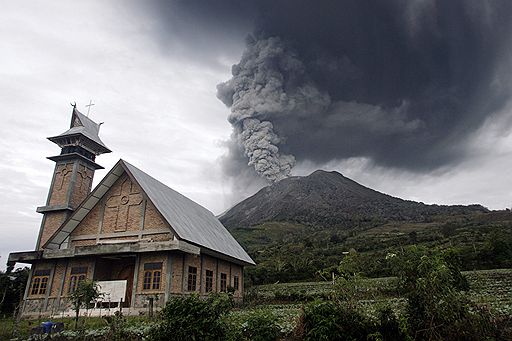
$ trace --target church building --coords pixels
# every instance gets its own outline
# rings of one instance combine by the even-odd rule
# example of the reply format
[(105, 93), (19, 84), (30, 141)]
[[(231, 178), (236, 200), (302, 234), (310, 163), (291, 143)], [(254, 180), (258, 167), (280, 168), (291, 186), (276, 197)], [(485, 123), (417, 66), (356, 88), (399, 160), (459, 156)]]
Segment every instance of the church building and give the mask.
[(70, 309), (69, 297), (81, 280), (94, 280), (107, 286), (110, 282), (121, 283), (123, 312), (137, 314), (151, 302), (162, 307), (171, 296), (193, 294), (206, 295), (210, 293), (231, 291), (236, 299), (241, 299), (243, 294), (243, 268), (255, 263), (214, 215), (205, 208), (177, 192), (124, 160), (120, 160), (91, 192), (94, 170), (103, 168), (94, 160), (98, 155), (111, 152), (99, 138), (99, 125), (73, 107), (70, 130), (48, 139), (62, 148), (60, 155), (48, 157), (56, 163), (46, 204), (36, 209), (43, 216), (35, 251), (10, 253), (8, 264), (27, 263), (32, 264), (24, 297), (22, 316), (57, 315)]

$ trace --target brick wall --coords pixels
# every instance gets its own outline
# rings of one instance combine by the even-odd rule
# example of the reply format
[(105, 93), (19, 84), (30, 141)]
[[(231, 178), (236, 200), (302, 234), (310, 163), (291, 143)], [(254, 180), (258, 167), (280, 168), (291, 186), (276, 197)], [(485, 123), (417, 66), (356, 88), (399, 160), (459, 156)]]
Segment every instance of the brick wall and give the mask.
[(71, 242), (71, 246), (75, 247), (86, 246), (90, 246), (95, 245), (97, 244), (96, 239), (89, 239), (87, 240), (79, 240), (73, 241)]
[(153, 204), (148, 199), (146, 206), (144, 224), (144, 228), (145, 230), (154, 229), (161, 229), (170, 227), (166, 224), (168, 223), (163, 220), (161, 216)]
[(182, 292), (183, 268), (184, 270), (183, 263), (184, 254), (183, 254), (176, 253), (172, 255), (172, 270), (171, 279), (172, 277), (171, 286), (171, 293), (176, 294), (181, 294)]
[[(76, 208), (90, 192), (94, 174), (94, 170), (88, 167), (82, 162), (75, 160), (76, 161), (56, 163), (53, 181), (50, 190), (47, 205), (52, 206), (69, 206)], [(54, 233), (61, 225), (69, 215), (69, 211), (57, 211), (55, 212), (48, 212), (44, 214), (43, 222), (41, 226), (42, 232), (39, 246), (43, 246)]]
[[(79, 224), (71, 234), (71, 246), (95, 245), (98, 232), (100, 230), (100, 239), (119, 240), (130, 240), (142, 238), (157, 241), (162, 241), (171, 240), (173, 237), (168, 224), (161, 216), (151, 202), (146, 199), (139, 186), (131, 181), (125, 173), (114, 183), (109, 191), (104, 195), (103, 199), (98, 202)], [(152, 231), (160, 231), (163, 229), (168, 229), (169, 233), (158, 233), (156, 234)], [(86, 240), (72, 240), (78, 237), (91, 237)], [(144, 221), (142, 226), (142, 218), (144, 215)], [(115, 236), (120, 233), (119, 237)]]
[[(158, 293), (162, 294), (165, 293), (166, 283), (167, 259), (168, 258), (166, 253), (152, 253), (148, 254), (141, 254), (140, 257), (138, 276), (136, 294), (151, 294)], [(157, 262), (162, 262), (161, 277), (160, 289), (156, 290), (151, 289), (147, 290), (143, 290), (144, 272), (144, 264), (149, 263), (155, 263)]]
[(101, 217), (101, 205), (103, 204), (103, 200), (100, 200), (96, 206), (94, 206), (91, 210), (84, 218), (70, 235), (72, 237), (84, 235), (93, 235), (97, 234), (99, 228)]
[(45, 213), (44, 219), (41, 227), (42, 231), (40, 243), (40, 250), (42, 247), (55, 232), (58, 229), (68, 216), (67, 212), (58, 211), (56, 212), (51, 212)]
[(68, 261), (64, 259), (65, 260), (59, 260), (56, 265), (53, 280), (50, 296), (51, 297), (58, 297), (59, 292), (62, 284), (62, 280), (65, 275), (66, 269), (66, 265)]
[(73, 171), (73, 166), (74, 162), (70, 162), (66, 163), (62, 163), (56, 164), (53, 185), (51, 189), (49, 204), (50, 206), (57, 205), (61, 205), (67, 203), (68, 199), (68, 192), (72, 177)]
[(138, 185), (132, 182), (125, 173), (113, 185), (105, 196), (105, 205), (102, 230), (103, 233), (109, 233), (129, 231), (139, 231), (141, 227), (142, 211), (144, 202), (141, 189)]
[(92, 182), (94, 174), (94, 170), (88, 167), (83, 163), (78, 161), (77, 169), (77, 173), (75, 177), (75, 183), (70, 200), (72, 207), (76, 207), (81, 204), (83, 200), (87, 197), (91, 190)]
[[(205, 289), (206, 281), (206, 270), (214, 271), (213, 282), (213, 292), (220, 291), (220, 274), (224, 272), (227, 276), (227, 286), (233, 286), (233, 276), (239, 276), (239, 290), (234, 293), (234, 298), (241, 298), (243, 291), (243, 268), (238, 265), (206, 255), (199, 256), (174, 252), (170, 254), (172, 270), (171, 275), (170, 296), (191, 294), (187, 289), (188, 279), (188, 270), (189, 266), (197, 267), (196, 292), (207, 296)], [(92, 279), (95, 265), (99, 266), (93, 257), (89, 258), (64, 259), (53, 262), (42, 262), (34, 265), (33, 270), (48, 269), (53, 271), (53, 282), (48, 284), (49, 296), (46, 304), (45, 301), (46, 295), (31, 295), (29, 290), (28, 300), (23, 314), (37, 314), (55, 312), (69, 309), (69, 287), (72, 268), (87, 266), (87, 279)], [(158, 301), (155, 301), (155, 307), (163, 306), (165, 302), (167, 283), (168, 252), (156, 252), (155, 253), (141, 254), (139, 264), (135, 294), (135, 300), (131, 306), (139, 308), (146, 306), (148, 297), (158, 297)], [(162, 262), (160, 289), (156, 290), (143, 290), (144, 272), (144, 263)], [(62, 293), (60, 299), (58, 293)]]

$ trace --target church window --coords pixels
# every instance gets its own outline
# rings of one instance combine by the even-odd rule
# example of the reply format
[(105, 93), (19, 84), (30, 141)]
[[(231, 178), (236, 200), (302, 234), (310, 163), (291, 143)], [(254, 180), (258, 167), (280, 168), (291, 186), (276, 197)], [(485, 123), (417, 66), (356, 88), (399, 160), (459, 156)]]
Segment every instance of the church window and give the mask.
[(196, 291), (197, 270), (197, 268), (195, 267), (190, 267), (189, 265), (188, 272), (188, 281), (187, 290), (190, 291)]
[(88, 268), (86, 267), (73, 267), (72, 266), (71, 271), (70, 283), (68, 292), (71, 293), (75, 291), (77, 289), (79, 282), (86, 280)]
[(34, 271), (32, 282), (31, 291), (30, 290), (31, 295), (42, 295), (46, 294), (46, 292), (48, 284), (50, 272), (50, 270), (38, 270)]
[(235, 290), (239, 290), (239, 277), (235, 275), (234, 278), (234, 280), (233, 285)]
[(211, 292), (213, 289), (213, 271), (209, 270), (206, 270), (206, 274), (205, 291), (207, 292)]
[(226, 292), (227, 290), (227, 274), (223, 273), (221, 273), (220, 286), (220, 291), (222, 292)]
[(155, 271), (154, 270), (153, 275), (152, 289), (156, 290), (160, 289), (161, 275), (161, 271)]
[(143, 290), (160, 290), (161, 281), (162, 261), (157, 263), (144, 263), (144, 271)]

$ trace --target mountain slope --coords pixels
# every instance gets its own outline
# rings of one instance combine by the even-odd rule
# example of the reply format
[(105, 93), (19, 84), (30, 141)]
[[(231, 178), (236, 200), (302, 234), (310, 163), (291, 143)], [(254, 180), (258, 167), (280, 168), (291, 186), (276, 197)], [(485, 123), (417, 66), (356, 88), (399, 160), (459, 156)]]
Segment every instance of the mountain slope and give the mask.
[(462, 206), (450, 206), (428, 205), (412, 201), (408, 201), (381, 193), (361, 185), (337, 172), (330, 172), (319, 170), (305, 177), (291, 177), (262, 189), (254, 195), (241, 202), (223, 214), (220, 218), (221, 222), (228, 228), (239, 228), (248, 227), (271, 221), (286, 221), (318, 226), (347, 226), (363, 221), (422, 221), (433, 215), (445, 214), (449, 215), (462, 214), (478, 211), (483, 212), (488, 211), (480, 205)]

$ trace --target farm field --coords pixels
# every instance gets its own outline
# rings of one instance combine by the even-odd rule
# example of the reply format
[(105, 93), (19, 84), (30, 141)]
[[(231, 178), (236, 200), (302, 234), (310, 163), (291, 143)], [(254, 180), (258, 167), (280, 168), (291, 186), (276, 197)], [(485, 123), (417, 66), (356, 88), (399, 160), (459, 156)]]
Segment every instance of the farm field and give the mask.
[[(290, 335), (294, 329), (301, 313), (303, 303), (317, 299), (328, 299), (333, 291), (333, 286), (331, 282), (302, 282), (298, 283), (281, 283), (257, 286), (250, 288), (247, 292), (244, 305), (231, 311), (228, 317), (229, 324), (242, 325), (250, 314), (259, 310), (270, 310), (276, 318), (282, 335)], [(469, 293), (472, 300), (476, 303), (489, 306), (493, 312), (503, 316), (512, 316), (512, 269), (496, 269), (464, 272), (471, 286)], [(395, 288), (395, 278), (391, 277), (381, 278), (361, 279), (357, 289), (358, 305), (371, 315), (380, 306), (386, 304), (397, 310), (403, 309), (405, 301), (399, 295)], [(94, 336), (102, 335), (107, 332), (109, 327), (106, 321), (101, 318), (88, 318), (83, 320), (87, 335)], [(127, 322), (126, 327), (136, 334), (142, 334), (154, 323), (142, 315), (135, 317), (126, 317)], [(8, 340), (12, 337), (13, 319), (0, 319), (0, 340)], [(18, 328), (22, 337), (28, 337), (31, 328), (38, 325), (45, 319), (37, 320), (22, 320)], [(68, 329), (72, 329), (73, 319), (55, 319), (54, 322), (63, 321)]]
[[(512, 269), (497, 269), (493, 270), (487, 270), (467, 271), (463, 272), (469, 281), (470, 287), (469, 294), (474, 303), (487, 304), (498, 313), (512, 315)], [(257, 305), (272, 302), (276, 304), (299, 303), (313, 300), (319, 298), (328, 298), (333, 289), (332, 282), (318, 282), (280, 283), (256, 286), (248, 290), (246, 297), (250, 304)], [(396, 300), (399, 295), (395, 287), (395, 278), (391, 277), (375, 278), (362, 279), (358, 288), (358, 297), (362, 303), (366, 304), (371, 301), (382, 302), (388, 300)]]
[[(252, 310), (262, 309), (266, 308), (272, 310), (278, 320), (279, 325), (283, 334), (293, 330), (300, 315), (303, 303), (317, 299), (328, 299), (334, 288), (332, 282), (316, 282), (282, 283), (255, 286), (247, 292), (248, 307), (239, 311), (232, 312), (233, 320), (240, 320)], [(512, 269), (467, 271), (462, 273), (468, 278), (470, 286), (469, 294), (472, 301), (479, 304), (486, 305), (497, 315), (512, 317)], [(358, 305), (370, 315), (374, 315), (379, 306), (390, 305), (396, 312), (405, 308), (405, 300), (400, 298), (395, 286), (395, 278), (391, 277), (377, 278), (362, 279), (357, 291)]]

